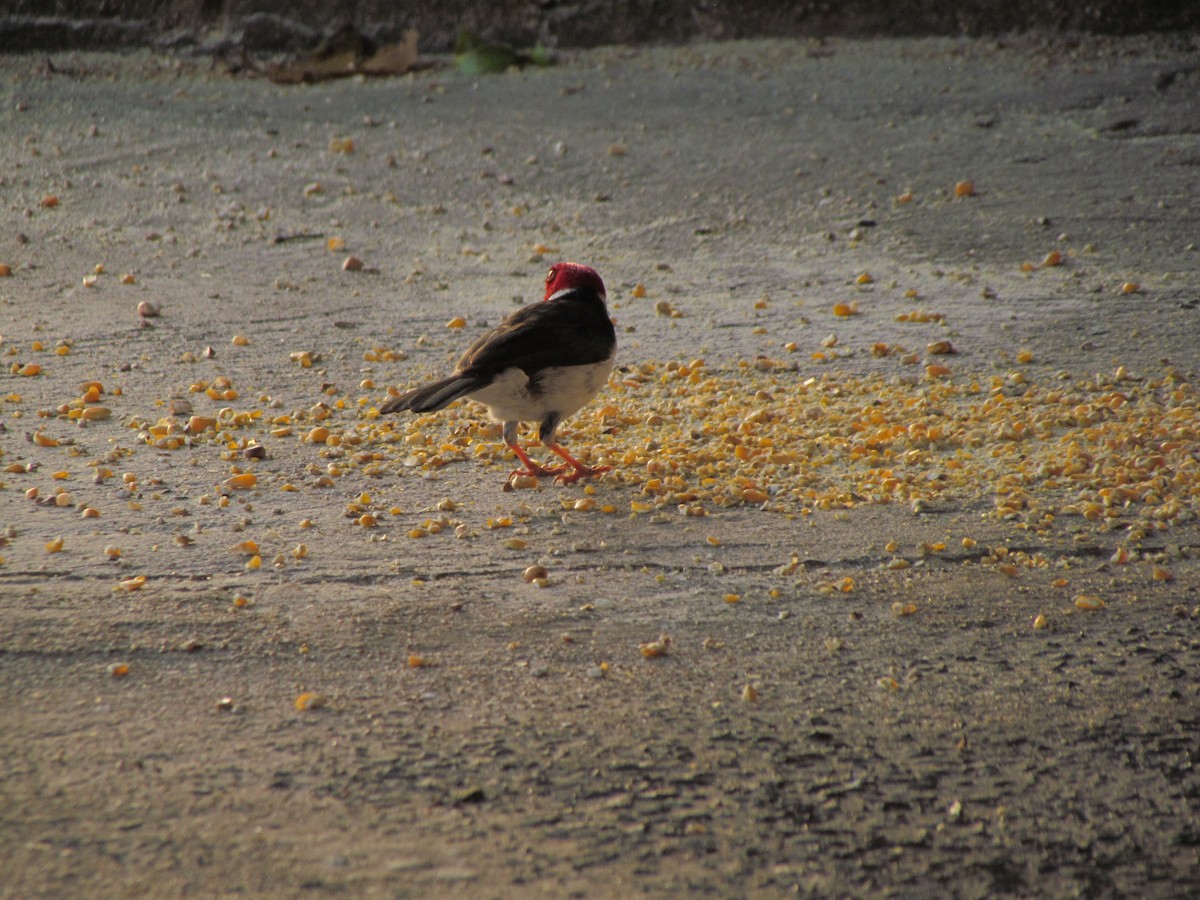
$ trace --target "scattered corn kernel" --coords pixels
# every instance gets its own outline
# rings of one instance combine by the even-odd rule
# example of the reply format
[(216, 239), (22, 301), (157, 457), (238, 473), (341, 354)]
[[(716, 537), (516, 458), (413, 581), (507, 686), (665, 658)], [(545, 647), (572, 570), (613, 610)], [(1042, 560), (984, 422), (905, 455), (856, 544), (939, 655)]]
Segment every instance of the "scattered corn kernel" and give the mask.
[(653, 641), (640, 644), (639, 649), (643, 657), (648, 658), (656, 658), (668, 655), (671, 642), (671, 638), (664, 634)]
[(544, 566), (538, 565), (531, 565), (524, 570), (522, 576), (525, 581), (531, 583), (540, 579), (544, 580), (548, 578), (548, 571)]
[(253, 473), (242, 473), (231, 477), (222, 482), (221, 486), (224, 491), (243, 490), (247, 490), (255, 487), (257, 483), (257, 476)]

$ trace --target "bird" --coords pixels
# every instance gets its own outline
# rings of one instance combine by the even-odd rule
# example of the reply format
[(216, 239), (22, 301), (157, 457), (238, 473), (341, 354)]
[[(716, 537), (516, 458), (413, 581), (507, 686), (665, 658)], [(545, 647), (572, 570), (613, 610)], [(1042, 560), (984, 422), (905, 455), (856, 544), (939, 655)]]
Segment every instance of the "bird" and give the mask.
[[(503, 440), (523, 465), (508, 476), (507, 485), (515, 476), (553, 476), (557, 483), (570, 484), (611, 471), (607, 465), (588, 467), (577, 460), (555, 440), (559, 424), (585, 406), (607, 382), (614, 365), (617, 337), (606, 307), (606, 291), (600, 275), (592, 267), (574, 262), (559, 262), (551, 266), (545, 278), (544, 300), (521, 307), (472, 344), (459, 360), (452, 374), (389, 399), (378, 409), (382, 415), (406, 410), (418, 413), (435, 412), (464, 396), (485, 404), (493, 418), (503, 423)], [(541, 444), (564, 462), (548, 467), (533, 461), (517, 441), (520, 422), (537, 422)]]

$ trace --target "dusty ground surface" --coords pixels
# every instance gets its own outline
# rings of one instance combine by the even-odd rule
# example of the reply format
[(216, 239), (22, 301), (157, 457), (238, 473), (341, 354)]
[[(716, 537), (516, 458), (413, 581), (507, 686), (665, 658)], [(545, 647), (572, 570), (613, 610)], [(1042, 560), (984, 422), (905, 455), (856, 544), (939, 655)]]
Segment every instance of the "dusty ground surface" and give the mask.
[[(398, 80), (283, 87), (154, 56), (0, 58), (0, 241), (3, 377), (0, 494), (0, 830), (5, 896), (489, 896), (742, 895), (1183, 896), (1200, 874), (1200, 601), (1197, 182), (1200, 133), (1194, 46), (1163, 37), (1062, 47), (951, 41), (721, 44), (683, 50), (583, 52), (556, 67), (471, 81), (444, 69)], [(374, 416), (387, 391), (443, 370), (469, 338), (536, 293), (548, 262), (560, 257), (593, 263), (607, 280), (623, 366), (604, 395), (568, 425), (572, 450), (617, 469), (595, 485), (502, 491), (510, 461), (478, 410), (465, 406), (419, 420)], [(195, 435), (182, 432), (193, 414), (218, 420)], [(545, 587), (522, 580), (529, 565), (547, 568)], [(161, 305), (161, 316), (139, 323), (138, 303)]]

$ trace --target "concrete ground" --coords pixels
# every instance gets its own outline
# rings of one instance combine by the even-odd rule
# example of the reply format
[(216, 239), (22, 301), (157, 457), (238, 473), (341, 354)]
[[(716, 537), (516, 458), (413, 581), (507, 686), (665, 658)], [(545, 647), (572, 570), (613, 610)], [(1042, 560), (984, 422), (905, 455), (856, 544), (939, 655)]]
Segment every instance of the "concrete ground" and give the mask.
[[(1195, 384), (1200, 343), (1198, 68), (1186, 37), (1079, 40), (765, 41), (568, 53), (554, 67), (470, 79), (445, 66), (398, 78), (284, 86), (205, 62), (156, 54), (0, 56), (0, 266), (0, 541), (0, 828), (5, 896), (704, 896), (845, 895), (1184, 896), (1200, 874), (1197, 749), (1200, 720), (1200, 415)], [(554, 259), (587, 261), (604, 276), (621, 346), (613, 382), (566, 426), (571, 451), (615, 470), (591, 484), (504, 490), (512, 463), (480, 409), (464, 404), (430, 417), (378, 417), (386, 393), (445, 371), (468, 342), (537, 292)]]

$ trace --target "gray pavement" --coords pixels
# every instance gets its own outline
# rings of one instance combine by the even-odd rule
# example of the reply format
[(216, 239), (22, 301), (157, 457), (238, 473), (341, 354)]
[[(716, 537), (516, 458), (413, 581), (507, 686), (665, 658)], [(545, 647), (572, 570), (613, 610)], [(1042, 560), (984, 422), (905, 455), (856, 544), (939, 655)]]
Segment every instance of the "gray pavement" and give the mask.
[[(1108, 40), (771, 41), (568, 53), (557, 66), (471, 80), (444, 67), (403, 77), (284, 87), (169, 55), (0, 57), (0, 265), (0, 350), (6, 361), (0, 440), (0, 671), (9, 690), (0, 722), (0, 846), (11, 864), (0, 894), (509, 896), (744, 895), (1183, 896), (1196, 881), (1197, 527), (1200, 128), (1194, 51), (1183, 37)], [(568, 429), (571, 449), (617, 468), (593, 487), (503, 491), (509, 461), (475, 408), (383, 423), (371, 415), (388, 391), (442, 371), (467, 341), (537, 292), (547, 264), (560, 257), (594, 264), (606, 280), (620, 342), (618, 378)], [(548, 568), (544, 589), (520, 578), (529, 564)], [(181, 434), (191, 415), (214, 417), (216, 427)]]

